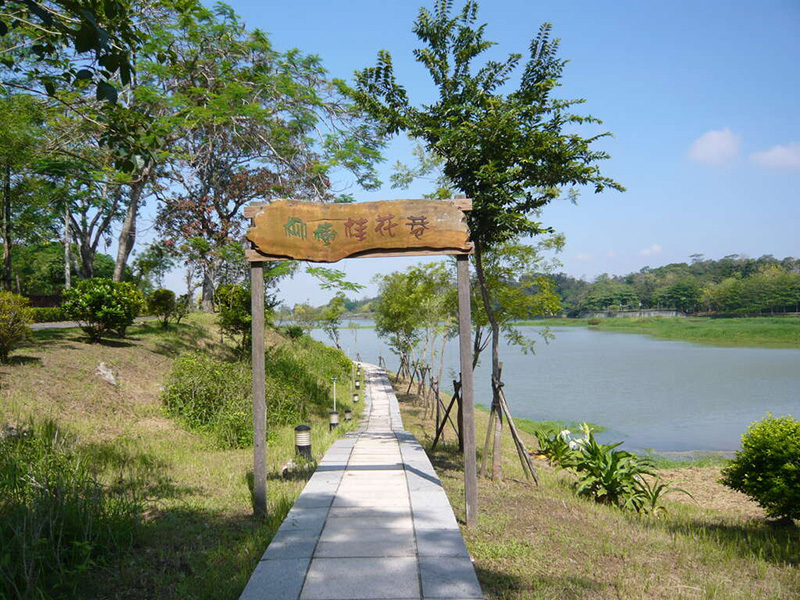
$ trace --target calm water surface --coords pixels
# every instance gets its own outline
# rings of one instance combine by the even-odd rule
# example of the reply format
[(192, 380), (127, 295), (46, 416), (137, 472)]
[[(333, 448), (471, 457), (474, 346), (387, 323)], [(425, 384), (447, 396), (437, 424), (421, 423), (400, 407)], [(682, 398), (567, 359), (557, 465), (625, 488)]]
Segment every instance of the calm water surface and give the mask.
[[(715, 450), (730, 451), (738, 448), (741, 435), (752, 421), (759, 420), (767, 413), (797, 416), (800, 411), (800, 349), (715, 348), (681, 342), (663, 341), (642, 335), (602, 332), (576, 327), (551, 329), (556, 338), (548, 343), (537, 341), (535, 354), (525, 355), (518, 347), (507, 345), (501, 349), (506, 396), (514, 416), (537, 420), (590, 421), (609, 428), (599, 437), (607, 441), (625, 440), (625, 448), (663, 451)], [(344, 326), (342, 330), (342, 346), (352, 358), (358, 353), (365, 362), (377, 363), (381, 354), (390, 369), (396, 369), (399, 361), (371, 329), (357, 329)], [(475, 374), (476, 402), (488, 405), (491, 401), (489, 351)], [(447, 346), (444, 381), (452, 380), (458, 365), (457, 345), (454, 340)], [(539, 327), (525, 327), (530, 337), (538, 337)], [(314, 331), (314, 338), (331, 343), (321, 331)]]

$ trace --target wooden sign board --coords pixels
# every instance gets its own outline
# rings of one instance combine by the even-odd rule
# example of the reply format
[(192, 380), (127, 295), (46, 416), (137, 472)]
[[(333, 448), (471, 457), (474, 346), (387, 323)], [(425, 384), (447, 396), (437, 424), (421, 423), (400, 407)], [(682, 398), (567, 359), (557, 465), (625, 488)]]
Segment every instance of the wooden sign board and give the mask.
[(250, 261), (290, 259), (318, 262), (334, 262), (351, 257), (470, 253), (472, 249), (464, 211), (471, 208), (471, 201), (407, 200), (384, 201), (349, 204), (329, 204), (290, 200), (278, 200), (269, 204), (247, 207), (245, 214), (253, 219), (253, 227), (245, 234), (255, 249), (247, 255)]

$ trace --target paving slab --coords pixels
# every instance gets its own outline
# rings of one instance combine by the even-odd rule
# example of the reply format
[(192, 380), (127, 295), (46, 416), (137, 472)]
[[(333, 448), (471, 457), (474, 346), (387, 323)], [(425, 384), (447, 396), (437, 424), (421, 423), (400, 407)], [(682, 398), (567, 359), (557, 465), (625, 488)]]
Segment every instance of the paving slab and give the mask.
[(439, 600), (471, 600), (483, 597), (477, 578), (453, 512), (441, 483), (423, 449), (413, 435), (403, 430), (397, 400), (384, 371), (372, 365), (362, 364), (366, 383), (364, 390), (364, 410), (358, 432), (337, 440), (322, 459), (257, 566), (240, 600), (423, 600), (430, 597)]

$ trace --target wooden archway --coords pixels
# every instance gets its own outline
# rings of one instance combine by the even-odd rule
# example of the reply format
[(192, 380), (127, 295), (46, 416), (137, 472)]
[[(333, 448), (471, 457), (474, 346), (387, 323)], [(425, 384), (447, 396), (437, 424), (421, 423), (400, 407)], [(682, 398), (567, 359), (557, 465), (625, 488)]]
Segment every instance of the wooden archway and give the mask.
[(348, 204), (326, 204), (293, 200), (284, 200), (246, 206), (243, 213), (253, 223), (246, 236), (252, 246), (246, 253), (251, 275), (254, 455), (254, 510), (256, 515), (267, 515), (267, 470), (264, 330), (264, 295), (263, 262), (279, 260), (301, 260), (330, 263), (349, 258), (406, 256), (455, 255), (457, 262), (459, 341), (463, 419), (466, 518), (468, 527), (477, 525), (477, 473), (474, 416), (474, 393), (472, 364), (469, 256), (472, 250), (465, 213), (471, 209), (471, 200), (463, 198), (442, 201), (414, 199)]

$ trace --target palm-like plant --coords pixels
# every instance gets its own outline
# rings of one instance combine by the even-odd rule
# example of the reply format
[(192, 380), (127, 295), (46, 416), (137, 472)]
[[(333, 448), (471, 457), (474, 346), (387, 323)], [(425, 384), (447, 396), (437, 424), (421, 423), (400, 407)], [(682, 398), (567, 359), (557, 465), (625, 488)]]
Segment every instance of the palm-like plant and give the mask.
[(619, 506), (624, 506), (637, 494), (642, 475), (652, 475), (652, 466), (649, 461), (641, 459), (626, 451), (614, 450), (622, 443), (602, 444), (598, 442), (589, 426), (583, 423), (584, 439), (580, 441), (578, 449), (569, 456), (567, 464), (561, 464), (577, 473), (576, 492), (579, 496), (592, 498), (601, 503)]

